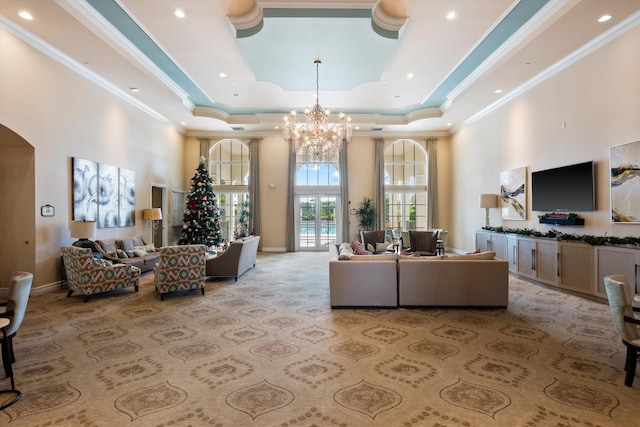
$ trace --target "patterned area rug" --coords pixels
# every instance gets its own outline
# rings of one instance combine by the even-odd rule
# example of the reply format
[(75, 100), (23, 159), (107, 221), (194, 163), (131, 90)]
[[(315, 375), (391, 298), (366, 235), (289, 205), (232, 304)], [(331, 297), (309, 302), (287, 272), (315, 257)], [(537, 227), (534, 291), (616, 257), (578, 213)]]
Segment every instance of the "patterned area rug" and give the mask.
[[(640, 378), (631, 389), (623, 385), (624, 348), (615, 332), (607, 305), (511, 277), (508, 310), (428, 309), (404, 310), (371, 309), (331, 310), (328, 300), (328, 254), (302, 252), (285, 254), (259, 253), (257, 265), (237, 280), (207, 280), (205, 297), (196, 291), (167, 296), (162, 303), (154, 290), (151, 273), (142, 277), (140, 293), (125, 290), (92, 297), (86, 305), (80, 297), (65, 298), (66, 289), (31, 298), (25, 322), (15, 339), (15, 380), (23, 399), (0, 413), (0, 425), (19, 426), (255, 426), (405, 426), (637, 426), (640, 414)], [(8, 386), (7, 378), (1, 378), (0, 387)]]

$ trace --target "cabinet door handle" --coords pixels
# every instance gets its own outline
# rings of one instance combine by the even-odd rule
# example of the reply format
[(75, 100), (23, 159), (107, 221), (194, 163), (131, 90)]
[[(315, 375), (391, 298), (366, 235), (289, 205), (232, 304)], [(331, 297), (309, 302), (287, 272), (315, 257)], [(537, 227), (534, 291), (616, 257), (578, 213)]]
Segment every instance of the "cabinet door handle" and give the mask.
[(557, 253), (557, 276), (560, 277), (561, 273), (561, 258), (560, 253)]
[(635, 295), (638, 295), (638, 272), (640, 265), (636, 264), (634, 264), (635, 285)]
[(514, 265), (517, 263), (516, 258), (517, 254), (516, 250), (516, 246), (515, 245), (512, 247), (513, 251), (513, 255), (512, 260), (514, 261), (512, 261)]
[(535, 255), (536, 250), (535, 249), (531, 249), (531, 257), (532, 259), (531, 264), (531, 268), (532, 270), (536, 270)]

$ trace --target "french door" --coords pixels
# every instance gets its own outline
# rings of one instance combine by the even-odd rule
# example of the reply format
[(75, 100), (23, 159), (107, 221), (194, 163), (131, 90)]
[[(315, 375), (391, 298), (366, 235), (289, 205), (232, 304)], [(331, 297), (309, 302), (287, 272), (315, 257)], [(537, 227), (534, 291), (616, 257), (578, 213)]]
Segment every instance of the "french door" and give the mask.
[(337, 221), (339, 217), (338, 206), (339, 197), (334, 195), (299, 195), (296, 200), (297, 209), (296, 228), (297, 249), (304, 250), (313, 250), (326, 249), (329, 244), (335, 243), (337, 235)]

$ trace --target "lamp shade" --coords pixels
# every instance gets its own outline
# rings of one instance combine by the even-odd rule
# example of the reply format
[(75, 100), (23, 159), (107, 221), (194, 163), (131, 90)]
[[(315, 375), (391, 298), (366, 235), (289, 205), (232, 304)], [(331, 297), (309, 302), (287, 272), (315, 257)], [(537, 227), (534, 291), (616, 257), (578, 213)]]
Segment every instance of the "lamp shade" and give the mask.
[(498, 195), (494, 194), (480, 194), (479, 197), (479, 207), (482, 208), (495, 208), (499, 207), (498, 202)]
[(143, 219), (146, 220), (162, 220), (162, 213), (161, 208), (154, 208), (150, 209), (144, 209), (143, 212)]
[(95, 237), (96, 229), (96, 221), (74, 221), (70, 223), (69, 229), (71, 237), (79, 239), (92, 239)]

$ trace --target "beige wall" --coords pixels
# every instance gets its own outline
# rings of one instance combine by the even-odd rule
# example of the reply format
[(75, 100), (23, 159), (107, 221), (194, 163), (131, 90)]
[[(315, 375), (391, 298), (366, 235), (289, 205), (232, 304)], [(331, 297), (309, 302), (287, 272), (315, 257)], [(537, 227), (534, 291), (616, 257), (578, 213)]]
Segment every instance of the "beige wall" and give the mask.
[[(174, 129), (161, 123), (0, 29), (0, 51), (3, 59), (0, 63), (0, 124), (11, 130), (32, 147), (35, 153), (35, 194), (31, 195), (35, 212), (35, 224), (24, 224), (22, 220), (0, 221), (2, 255), (24, 243), (23, 235), (7, 234), (7, 230), (17, 227), (35, 230), (34, 273), (35, 288), (56, 282), (60, 279), (60, 247), (75, 241), (69, 236), (68, 225), (72, 218), (72, 181), (71, 160), (73, 156), (134, 170), (136, 174), (136, 227), (98, 229), (97, 238), (138, 234), (148, 235), (147, 224), (141, 219), (141, 210), (150, 206), (152, 183), (165, 185), (169, 188), (184, 188), (184, 162), (183, 136)], [(13, 179), (3, 176), (2, 186), (21, 186), (25, 178), (16, 175)], [(45, 204), (52, 204), (56, 209), (54, 217), (40, 217), (40, 206)], [(16, 142), (3, 139), (0, 143), (0, 157), (7, 155), (7, 146)], [(2, 265), (3, 269), (12, 270), (16, 266)], [(2, 278), (8, 277), (8, 271), (1, 271)], [(4, 279), (0, 286), (7, 286)]]
[[(579, 61), (478, 121), (463, 128), (452, 137), (452, 225), (450, 246), (469, 251), (475, 247), (474, 231), (484, 226), (484, 210), (478, 207), (478, 193), (499, 193), (499, 172), (525, 166), (528, 168), (528, 186), (531, 172), (591, 160), (596, 162), (596, 191), (597, 211), (579, 213), (585, 220), (585, 226), (566, 226), (557, 228), (564, 233), (623, 236), (640, 236), (640, 226), (615, 224), (610, 222), (609, 183), (609, 147), (640, 140), (640, 44), (640, 28), (636, 28)], [(538, 223), (537, 212), (531, 212), (531, 194), (528, 190), (527, 221), (501, 221), (499, 209), (492, 209), (490, 225), (514, 228), (532, 228), (545, 232), (552, 227)]]

